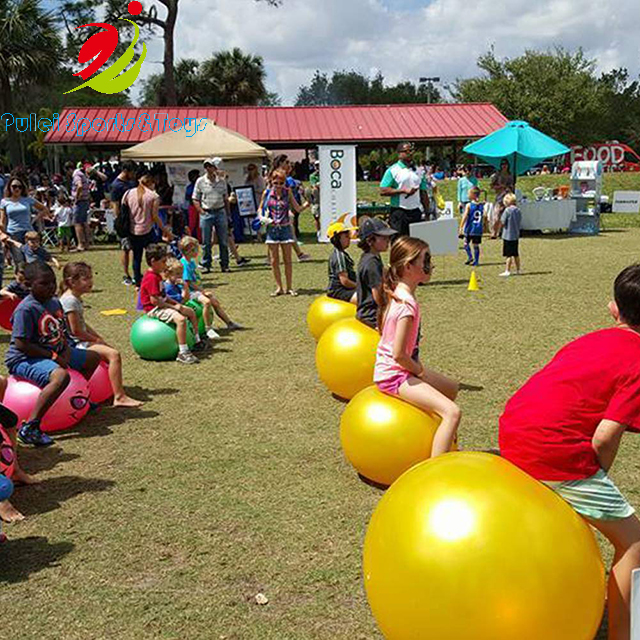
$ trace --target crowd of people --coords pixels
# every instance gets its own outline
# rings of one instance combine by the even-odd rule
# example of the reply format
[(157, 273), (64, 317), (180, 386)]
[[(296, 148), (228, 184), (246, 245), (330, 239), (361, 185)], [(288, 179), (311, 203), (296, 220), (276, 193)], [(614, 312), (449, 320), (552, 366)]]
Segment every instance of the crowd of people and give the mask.
[[(508, 402), (499, 422), (500, 454), (556, 492), (613, 543), (616, 551), (609, 589), (610, 630), (628, 630), (632, 570), (640, 566), (640, 523), (631, 506), (608, 475), (625, 430), (640, 431), (640, 265), (626, 268), (615, 280), (610, 312), (616, 326), (584, 336), (564, 347), (547, 366), (532, 377)], [(107, 365), (116, 406), (135, 407), (141, 404), (124, 391), (122, 355), (85, 321), (82, 298), (93, 290), (92, 267), (84, 260), (65, 263), (59, 288), (54, 269), (61, 267), (39, 244), (38, 222), (47, 219), (72, 221), (77, 252), (88, 250), (91, 240), (85, 224), (92, 187), (88, 165), (74, 168), (69, 189), (57, 179), (56, 206), (30, 197), (24, 175), (11, 174), (0, 207), (0, 237), (15, 271), (15, 279), (0, 291), (0, 297), (21, 300), (12, 317), (12, 336), (5, 360), (9, 374), (29, 381), (41, 389), (30, 416), (21, 424), (12, 412), (0, 405), (0, 519), (13, 522), (23, 517), (8, 501), (12, 482), (29, 485), (36, 480), (21, 468), (16, 444), (47, 448), (54, 440), (40, 429), (44, 416), (69, 383), (71, 368), (89, 380), (102, 361)], [(382, 176), (381, 193), (393, 199), (389, 225), (380, 218), (362, 217), (356, 230), (336, 221), (327, 230), (333, 249), (328, 261), (327, 296), (356, 305), (356, 319), (380, 333), (373, 379), (379, 390), (441, 417), (431, 450), (432, 458), (450, 451), (463, 416), (457, 401), (460, 384), (423, 363), (420, 356), (421, 310), (416, 297), (417, 286), (429, 283), (434, 270), (428, 243), (408, 236), (408, 224), (426, 216), (429, 200), (428, 181), (411, 164), (412, 145), (401, 143), (398, 161)], [(213, 323), (217, 315), (231, 331), (241, 329), (210, 290), (202, 287), (201, 270), (211, 271), (214, 229), (217, 236), (221, 271), (229, 270), (229, 192), (221, 159), (211, 157), (203, 162), (204, 175), (191, 175), (183, 209), (174, 219), (162, 213), (164, 180), (143, 167), (124, 163), (105, 191), (114, 202), (124, 257), (129, 251), (133, 257), (133, 283), (139, 290), (140, 303), (147, 316), (176, 327), (179, 364), (193, 364), (218, 336)], [(263, 233), (276, 286), (273, 296), (297, 295), (293, 285), (293, 252), (306, 259), (299, 245), (297, 217), (311, 205), (311, 198), (291, 175), (292, 168), (286, 157), (278, 156), (264, 180), (255, 165), (247, 172), (259, 194), (257, 229)], [(520, 219), (507, 162), (490, 180), (496, 196), (489, 225), (492, 238), (502, 233), (506, 275), (520, 270), (518, 246)], [(465, 171), (457, 186), (467, 264), (478, 265), (486, 220), (475, 178)], [(203, 306), (204, 334), (193, 309), (186, 304), (194, 299)], [(361, 257), (358, 266), (348, 252), (356, 232)], [(196, 340), (191, 350), (187, 336), (189, 324)], [(0, 399), (7, 386), (7, 378), (0, 378)], [(387, 267), (380, 256), (390, 249)], [(284, 264), (284, 283), (280, 269), (280, 257)]]

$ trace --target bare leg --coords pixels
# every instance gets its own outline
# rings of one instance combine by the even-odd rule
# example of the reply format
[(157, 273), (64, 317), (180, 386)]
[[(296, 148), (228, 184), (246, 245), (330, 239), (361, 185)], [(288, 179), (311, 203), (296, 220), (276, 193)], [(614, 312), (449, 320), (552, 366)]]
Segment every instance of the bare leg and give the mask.
[(178, 344), (181, 346), (187, 345), (187, 333), (186, 318), (177, 312), (175, 312), (174, 322), (176, 326), (176, 332)]
[(203, 317), (205, 325), (208, 328), (213, 326), (214, 317), (212, 304), (210, 298), (205, 298), (206, 302), (203, 303)]
[(276, 282), (277, 288), (274, 295), (281, 295), (284, 291), (282, 286), (282, 282), (280, 269), (279, 256), (279, 244), (269, 244), (268, 247), (269, 254), (273, 275)]
[(109, 377), (114, 393), (114, 397), (113, 406), (136, 407), (144, 404), (129, 397), (126, 393), (123, 386), (122, 363), (122, 359), (120, 353), (115, 349), (106, 345), (91, 345), (88, 350), (96, 352), (102, 360), (108, 363), (109, 373)]
[(41, 391), (37, 399), (29, 419), (30, 421), (42, 419), (47, 411), (67, 387), (69, 383), (70, 379), (68, 371), (62, 368), (58, 368), (51, 373), (49, 382)]
[(286, 287), (287, 292), (293, 291), (292, 278), (292, 247), (298, 247), (297, 243), (288, 243), (281, 245), (283, 254), (283, 258), (285, 271)]
[(518, 256), (514, 258), (514, 259), (516, 267), (516, 271), (519, 273), (521, 269), (521, 266), (520, 257)]
[(442, 417), (442, 421), (435, 434), (432, 445), (431, 458), (449, 452), (455, 440), (461, 417), (461, 411), (452, 399), (423, 380), (412, 377), (400, 386), (399, 394), (402, 399), (424, 410), (435, 412)]
[(121, 261), (125, 277), (131, 279), (129, 267), (130, 263), (130, 250), (123, 250), (122, 252)]
[(75, 229), (78, 243), (77, 249), (80, 251), (84, 251), (86, 248), (86, 244), (87, 240), (85, 236), (85, 229), (83, 224), (74, 224)]
[(198, 321), (197, 316), (194, 310), (189, 307), (185, 307), (183, 312), (185, 317), (189, 320), (192, 326), (194, 333), (196, 336), (199, 334)]
[(350, 303), (356, 305), (357, 305), (357, 293), (354, 289), (354, 292), (350, 300)]
[(229, 233), (228, 240), (229, 248), (231, 252), (231, 253), (236, 261), (240, 260), (240, 256), (238, 250), (234, 237), (232, 233)]
[(232, 322), (227, 313), (226, 313), (218, 299), (212, 296), (211, 295), (210, 299), (214, 309), (219, 318), (223, 320), (224, 323), (228, 325)]
[(608, 583), (608, 600), (609, 640), (629, 640), (630, 632), (631, 573), (635, 569), (640, 568), (640, 522), (635, 515), (624, 520), (612, 521), (596, 521), (588, 520), (590, 524), (600, 531), (614, 546), (615, 553)]

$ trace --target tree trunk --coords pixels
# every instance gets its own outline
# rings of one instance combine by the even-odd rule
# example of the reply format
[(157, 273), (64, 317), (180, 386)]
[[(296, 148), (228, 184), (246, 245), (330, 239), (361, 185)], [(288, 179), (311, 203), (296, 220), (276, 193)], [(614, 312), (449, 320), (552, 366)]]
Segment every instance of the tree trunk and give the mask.
[(163, 94), (161, 98), (163, 104), (161, 106), (177, 106), (177, 95), (175, 83), (174, 66), (174, 33), (178, 10), (178, 0), (174, 0), (166, 4), (168, 12), (165, 21), (163, 37), (164, 39), (164, 54), (163, 63), (164, 71)]
[[(0, 115), (5, 113), (10, 114), (15, 118), (13, 103), (13, 98), (11, 90), (11, 86), (8, 77), (0, 69)], [(9, 157), (12, 168), (15, 168), (20, 162), (20, 150), (18, 142), (16, 126), (14, 121), (13, 126), (7, 127), (7, 136)]]

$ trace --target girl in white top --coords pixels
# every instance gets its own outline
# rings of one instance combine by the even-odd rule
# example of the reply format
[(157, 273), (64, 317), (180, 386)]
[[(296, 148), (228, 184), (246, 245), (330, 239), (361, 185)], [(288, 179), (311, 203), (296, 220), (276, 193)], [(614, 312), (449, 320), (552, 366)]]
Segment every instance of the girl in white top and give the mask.
[(128, 396), (123, 387), (121, 354), (115, 349), (109, 346), (99, 334), (85, 322), (82, 300), (83, 295), (91, 292), (93, 285), (92, 268), (84, 262), (73, 262), (65, 265), (60, 289), (62, 294), (60, 299), (72, 337), (77, 342), (79, 346), (98, 353), (101, 359), (108, 364), (110, 381), (114, 392), (113, 406), (130, 407), (137, 407), (144, 404)]
[(433, 439), (431, 457), (448, 452), (454, 443), (461, 415), (460, 410), (455, 401), (459, 388), (458, 383), (426, 367), (413, 356), (418, 340), (421, 315), (415, 292), (419, 284), (426, 284), (430, 279), (433, 268), (428, 244), (421, 240), (404, 236), (394, 242), (390, 255), (390, 265), (385, 274), (383, 282), (383, 303), (379, 309), (378, 326), (382, 328), (374, 372), (374, 381), (380, 391), (407, 401), (425, 411), (437, 413), (443, 419)]

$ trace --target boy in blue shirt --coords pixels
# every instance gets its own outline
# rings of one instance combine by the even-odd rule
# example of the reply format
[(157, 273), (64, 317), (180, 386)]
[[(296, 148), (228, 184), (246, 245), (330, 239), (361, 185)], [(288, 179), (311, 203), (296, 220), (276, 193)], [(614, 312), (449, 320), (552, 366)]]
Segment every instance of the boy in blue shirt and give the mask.
[(459, 207), (459, 211), (460, 215), (463, 215), (470, 200), (469, 193), (473, 188), (478, 186), (478, 181), (476, 177), (472, 175), (468, 166), (462, 167), (462, 174), (458, 180), (457, 187), (457, 196)]
[[(467, 205), (460, 223), (459, 235), (464, 238), (464, 247), (468, 258), (465, 264), (468, 265), (479, 266), (480, 248), (484, 227), (484, 204), (479, 202), (480, 191), (477, 187), (473, 187), (469, 192), (470, 201)], [(473, 245), (473, 257), (471, 250), (471, 245)]]
[(18, 431), (18, 437), (23, 443), (38, 446), (50, 446), (54, 441), (40, 430), (40, 422), (48, 410), (69, 384), (68, 367), (77, 370), (88, 380), (99, 364), (100, 358), (97, 353), (72, 347), (67, 341), (64, 311), (56, 296), (56, 277), (51, 267), (42, 262), (32, 262), (25, 267), (25, 283), (31, 290), (31, 294), (22, 301), (12, 316), (12, 333), (10, 346), (4, 359), (10, 374), (27, 380), (42, 389), (29, 419)]

